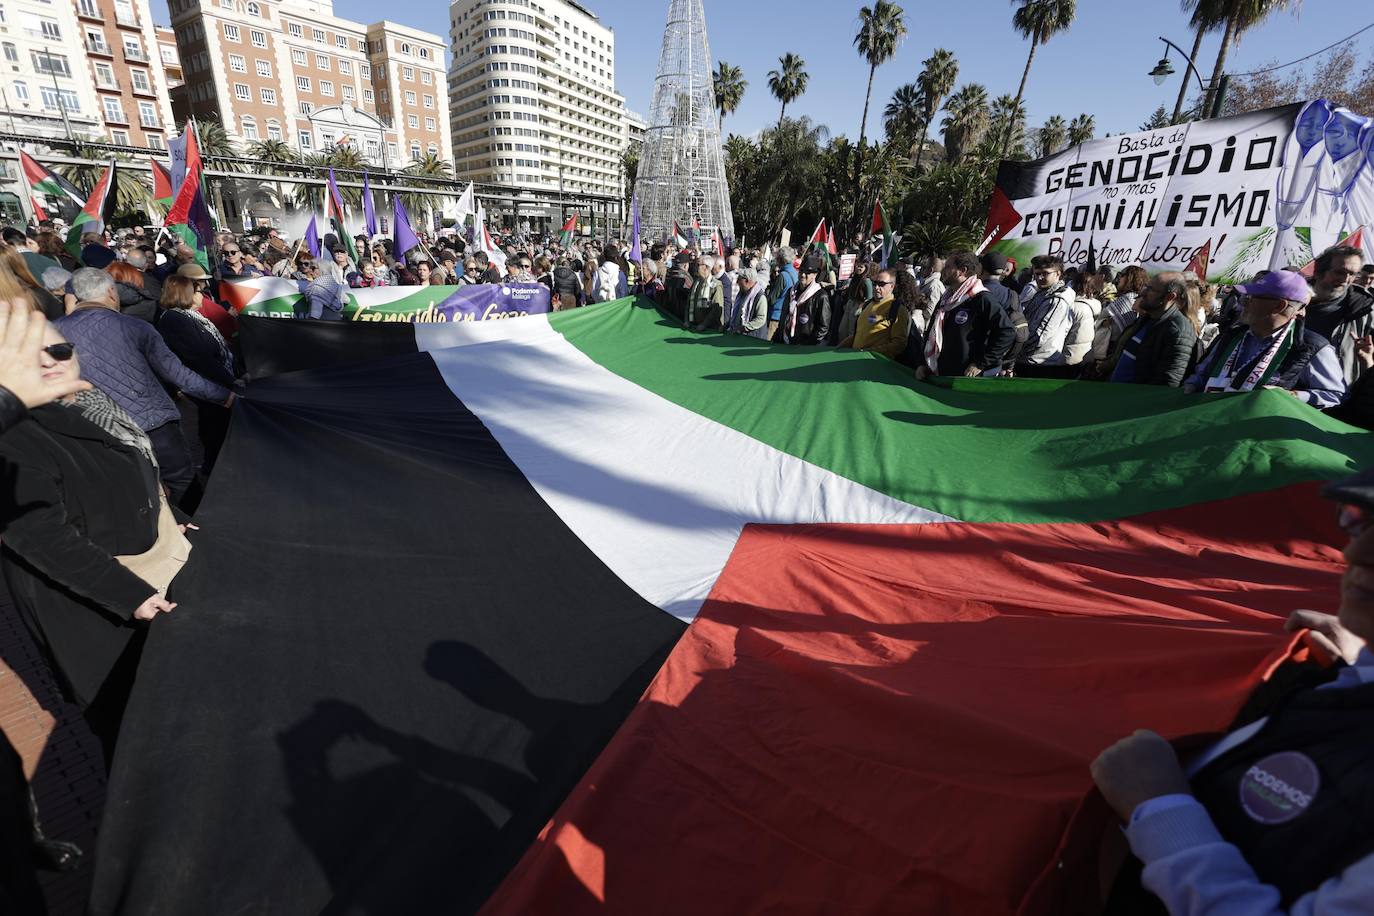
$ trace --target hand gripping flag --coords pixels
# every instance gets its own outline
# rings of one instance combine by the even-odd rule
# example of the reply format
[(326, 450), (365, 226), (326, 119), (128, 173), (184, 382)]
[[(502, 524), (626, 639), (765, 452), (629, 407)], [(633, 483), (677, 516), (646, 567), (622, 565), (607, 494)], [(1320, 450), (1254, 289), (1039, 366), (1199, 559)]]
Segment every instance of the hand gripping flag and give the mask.
[(337, 238), (347, 252), (351, 260), (356, 264), (358, 259), (357, 253), (351, 237), (346, 228), (344, 218), (343, 200), (335, 180), (334, 171), (332, 167), (328, 171), (326, 194), (326, 216), (332, 227)]
[(421, 244), (410, 224), (408, 213), (399, 194), (393, 194), (393, 240), (394, 256), (399, 260), (403, 260), (409, 251)]
[(368, 174), (365, 170), (363, 181), (363, 200), (366, 231), (370, 240), (378, 234), (375, 206)]

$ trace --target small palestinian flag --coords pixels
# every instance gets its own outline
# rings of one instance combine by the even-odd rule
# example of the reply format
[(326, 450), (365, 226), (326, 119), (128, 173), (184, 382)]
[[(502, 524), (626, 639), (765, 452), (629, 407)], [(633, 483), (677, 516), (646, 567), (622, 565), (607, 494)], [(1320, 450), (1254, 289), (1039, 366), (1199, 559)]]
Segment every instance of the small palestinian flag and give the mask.
[(675, 220), (673, 224), (673, 241), (676, 246), (681, 249), (688, 248), (691, 244), (688, 238), (682, 232), (679, 223)]
[(65, 247), (75, 257), (80, 258), (81, 236), (89, 232), (101, 232), (105, 229), (108, 219), (113, 215), (116, 199), (114, 191), (115, 162), (112, 158), (70, 227)]
[(691, 222), (690, 231), (690, 243), (692, 247), (699, 248), (701, 241), (701, 227), (699, 218), (694, 216)]
[(620, 301), (499, 321), (377, 324), (241, 319), (252, 396), (238, 401), (191, 555), (168, 596), (192, 609), (149, 639), (121, 727), (89, 897), (93, 916), (369, 913), (559, 916), (751, 914), (1054, 914), (1099, 911), (1101, 839), (1119, 828), (1092, 785), (1089, 762), (1122, 736), (1144, 726), (1170, 738), (1222, 730), (1291, 643), (1282, 621), (1294, 607), (1335, 607), (1340, 597), (1342, 534), (1318, 484), (1374, 464), (1374, 438), (1274, 390), (1203, 397), (1164, 387), (1022, 379), (913, 381), (910, 370), (872, 354), (687, 334), (649, 302)]
[(358, 255), (352, 238), (346, 228), (345, 223), (343, 199), (336, 183), (332, 166), (328, 172), (326, 194), (326, 215), (339, 242), (344, 248), (356, 266), (358, 260)]
[(168, 145), (174, 166), (169, 171), (170, 185), (174, 196), (163, 226), (192, 250), (197, 263), (208, 270), (210, 266), (210, 248), (214, 239), (209, 208), (204, 195), (203, 169), (197, 134), (193, 122), (187, 122), (179, 137), (169, 141)]
[(833, 257), (838, 255), (838, 248), (835, 234), (832, 226), (827, 226), (827, 232), (826, 247), (831, 256)]
[(64, 218), (71, 218), (71, 214), (85, 206), (86, 200), (75, 187), (59, 175), (43, 166), (22, 150), (19, 153), (24, 180), (29, 186), (32, 200), (39, 219), (47, 219), (39, 200), (39, 195), (57, 199), (59, 203), (58, 212)]
[(152, 170), (154, 202), (169, 210), (174, 200), (172, 186), (172, 178), (168, 168), (156, 159), (151, 159), (150, 163)]
[(808, 247), (814, 245), (824, 245), (827, 239), (826, 230), (826, 220), (822, 219), (813, 232), (812, 236), (808, 239)]
[(559, 233), (559, 245), (565, 248), (569, 247), (572, 243), (576, 231), (577, 215), (575, 212), (563, 225)]
[(875, 201), (870, 231), (871, 236), (881, 234), (883, 239), (880, 266), (887, 267), (894, 245), (894, 240), (890, 223), (880, 200)]

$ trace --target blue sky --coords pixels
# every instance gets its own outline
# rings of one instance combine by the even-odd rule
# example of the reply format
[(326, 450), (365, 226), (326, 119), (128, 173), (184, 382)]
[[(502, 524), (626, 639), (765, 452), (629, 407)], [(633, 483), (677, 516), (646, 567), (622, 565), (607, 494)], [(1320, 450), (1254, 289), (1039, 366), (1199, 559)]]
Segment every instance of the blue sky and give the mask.
[[(1160, 88), (1146, 75), (1164, 51), (1159, 34), (1188, 49), (1193, 38), (1176, 0), (1079, 0), (1076, 25), (1038, 50), (1025, 93), (1029, 124), (1034, 127), (1055, 113), (1068, 119), (1084, 111), (1095, 116), (1099, 135), (1135, 130), (1161, 102), (1171, 111), (1184, 68), (1175, 54), (1176, 75)], [(749, 85), (740, 109), (726, 120), (726, 132), (751, 134), (777, 120), (779, 106), (767, 89), (767, 74), (782, 53), (793, 51), (808, 61), (809, 91), (788, 109), (857, 139), (868, 67), (851, 48), (861, 0), (747, 0), (733, 3), (705, 0), (712, 57), (742, 67)], [(932, 13), (933, 2), (907, 2), (909, 35), (894, 58), (876, 72), (870, 125), (897, 86), (915, 79), (922, 61), (936, 46), (952, 50), (960, 63), (959, 82), (981, 82), (993, 97), (1016, 90), (1028, 49), (1010, 26), (1013, 5), (1005, 0), (954, 0)], [(1374, 19), (1366, 5), (1334, 0), (1305, 0), (1298, 15), (1279, 13), (1245, 36), (1226, 68), (1239, 73), (1303, 56), (1345, 36)], [(616, 31), (616, 82), (631, 109), (647, 116), (668, 0), (589, 0), (584, 4)], [(386, 18), (447, 36), (447, 4), (433, 0), (395, 0), (386, 7)], [(378, 6), (370, 0), (335, 0), (335, 14), (365, 22), (377, 20)], [(1198, 65), (1209, 78), (1220, 35), (1205, 39)], [(1357, 38), (1366, 60), (1374, 43), (1373, 31)], [(167, 22), (166, 0), (154, 0), (161, 22)]]

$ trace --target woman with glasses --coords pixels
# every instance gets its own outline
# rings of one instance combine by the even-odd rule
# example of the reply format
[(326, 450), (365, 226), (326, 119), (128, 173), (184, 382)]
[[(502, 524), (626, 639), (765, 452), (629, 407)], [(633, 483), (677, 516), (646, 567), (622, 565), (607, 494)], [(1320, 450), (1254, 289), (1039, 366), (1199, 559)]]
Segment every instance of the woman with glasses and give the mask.
[[(0, 442), (0, 467), (7, 480), (0, 498), (0, 561), (15, 608), (48, 658), (67, 699), (81, 706), (109, 757), (145, 630), (139, 624), (175, 607), (163, 594), (191, 550), (159, 486), (153, 446), (135, 421), (101, 391), (92, 388), (30, 411), (30, 421), (13, 427)], [(39, 349), (27, 357), (38, 363), (45, 381), (79, 380), (80, 362), (74, 347), (49, 323)]]

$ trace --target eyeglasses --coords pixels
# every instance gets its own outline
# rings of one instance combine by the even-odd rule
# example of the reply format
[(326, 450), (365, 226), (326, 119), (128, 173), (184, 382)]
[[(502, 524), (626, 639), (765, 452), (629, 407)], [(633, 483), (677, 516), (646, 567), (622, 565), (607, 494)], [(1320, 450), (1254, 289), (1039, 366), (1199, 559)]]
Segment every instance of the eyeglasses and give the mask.
[(75, 350), (75, 344), (68, 342), (63, 342), (50, 345), (43, 347), (42, 351), (47, 354), (52, 358), (59, 361), (65, 361), (69, 360), (73, 357)]
[(239, 249), (224, 249), (225, 256), (235, 255), (241, 253)]
[(889, 287), (894, 285), (896, 281), (883, 281), (879, 280), (874, 282), (874, 287)]

